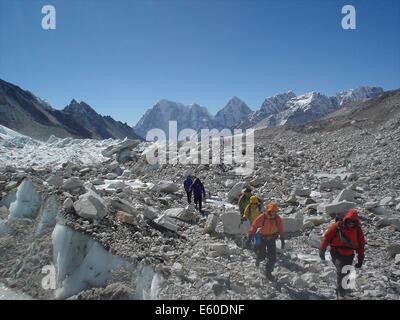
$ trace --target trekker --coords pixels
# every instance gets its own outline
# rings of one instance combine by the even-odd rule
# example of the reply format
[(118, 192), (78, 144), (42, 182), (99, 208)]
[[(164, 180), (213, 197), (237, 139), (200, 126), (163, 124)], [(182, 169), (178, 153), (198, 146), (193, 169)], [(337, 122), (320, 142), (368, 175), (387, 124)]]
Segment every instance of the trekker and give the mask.
[(273, 282), (274, 278), (272, 274), (276, 261), (276, 240), (279, 234), (281, 242), (281, 248), (284, 249), (285, 243), (285, 236), (283, 222), (281, 218), (277, 213), (279, 211), (277, 202), (272, 202), (267, 207), (265, 213), (258, 216), (252, 224), (249, 231), (249, 238), (256, 237), (256, 244), (255, 248), (256, 256), (256, 266), (267, 257), (268, 260), (266, 264), (266, 277)]
[[(250, 202), (247, 206), (244, 211), (244, 213), (241, 219), (241, 225), (244, 221), (249, 220), (250, 224), (251, 225), (260, 214), (262, 214), (261, 210), (260, 209), (260, 200), (254, 195), (250, 197)], [(247, 236), (247, 239), (245, 243), (245, 247), (249, 249), (251, 248), (251, 238)]]
[(337, 271), (337, 285), (336, 292), (338, 297), (344, 297), (350, 293), (350, 289), (342, 287), (342, 281), (346, 275), (346, 273), (342, 274), (343, 267), (352, 265), (355, 254), (354, 251), (356, 251), (358, 256), (358, 261), (355, 265), (356, 268), (361, 268), (363, 264), (364, 258), (365, 239), (364, 234), (361, 228), (361, 224), (356, 209), (350, 209), (344, 217), (342, 221), (338, 221), (329, 227), (323, 238), (320, 247), (320, 251), (319, 255), (322, 260), (325, 260), (325, 253), (328, 246), (330, 246), (330, 252), (332, 259)]
[(256, 195), (255, 197), (254, 195), (250, 197), (250, 201), (249, 203), (246, 207), (244, 211), (244, 213), (242, 217), (242, 221), (245, 220), (249, 220), (251, 225), (255, 220), (261, 213), (260, 207), (259, 204), (259, 200)]
[(240, 214), (243, 217), (245, 209), (250, 203), (250, 198), (252, 195), (251, 190), (252, 192), (251, 188), (247, 187), (242, 191), (241, 197), (240, 195), (238, 202), (238, 203)]
[(190, 189), (191, 185), (193, 184), (193, 180), (191, 176), (189, 174), (184, 181), (184, 186), (185, 192), (186, 190), (188, 204), (191, 204), (192, 192)]
[(197, 210), (198, 207), (199, 212), (202, 213), (202, 202), (206, 195), (205, 193), (205, 189), (203, 184), (199, 178), (196, 178), (190, 188), (190, 191), (193, 192), (195, 206)]

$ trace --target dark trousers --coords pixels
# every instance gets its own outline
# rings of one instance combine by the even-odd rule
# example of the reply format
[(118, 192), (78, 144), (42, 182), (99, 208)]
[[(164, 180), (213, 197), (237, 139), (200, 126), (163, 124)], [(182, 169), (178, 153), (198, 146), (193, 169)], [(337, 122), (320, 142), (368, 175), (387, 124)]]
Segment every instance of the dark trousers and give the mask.
[(190, 192), (186, 191), (187, 196), (187, 200), (189, 204), (191, 204), (192, 192)]
[(333, 248), (331, 248), (330, 252), (332, 259), (332, 261), (336, 268), (337, 276), (337, 292), (341, 295), (343, 295), (350, 291), (343, 288), (342, 285), (343, 278), (348, 274), (342, 274), (343, 267), (347, 265), (352, 265), (354, 258), (354, 254), (350, 255), (342, 255), (339, 253)]
[(197, 209), (197, 205), (200, 212), (202, 211), (202, 196), (198, 196), (194, 195), (194, 202)]
[(260, 245), (255, 247), (255, 251), (257, 256), (256, 258), (258, 262), (262, 261), (267, 257), (266, 269), (266, 273), (270, 273), (273, 271), (276, 261), (276, 237), (271, 238), (273, 239), (269, 239), (263, 238), (262, 241)]

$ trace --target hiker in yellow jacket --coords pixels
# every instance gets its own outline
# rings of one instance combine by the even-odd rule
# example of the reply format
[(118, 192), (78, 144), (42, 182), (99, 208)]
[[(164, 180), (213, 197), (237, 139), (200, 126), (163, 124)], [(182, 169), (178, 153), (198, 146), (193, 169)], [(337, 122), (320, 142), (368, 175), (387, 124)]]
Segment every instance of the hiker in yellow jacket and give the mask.
[(246, 207), (244, 211), (244, 213), (242, 217), (242, 220), (246, 220), (246, 219), (250, 221), (250, 224), (254, 224), (253, 223), (260, 214), (261, 214), (259, 201), (257, 197), (253, 195), (253, 196), (250, 197), (250, 202)]

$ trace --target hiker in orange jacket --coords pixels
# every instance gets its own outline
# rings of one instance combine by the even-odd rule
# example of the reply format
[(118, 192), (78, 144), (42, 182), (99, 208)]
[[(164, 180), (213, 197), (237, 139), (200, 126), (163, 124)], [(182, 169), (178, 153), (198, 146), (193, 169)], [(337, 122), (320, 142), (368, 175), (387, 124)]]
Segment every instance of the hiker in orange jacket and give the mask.
[(335, 223), (329, 227), (322, 240), (320, 247), (320, 258), (325, 261), (325, 253), (328, 246), (330, 246), (330, 253), (334, 264), (337, 270), (337, 287), (336, 291), (338, 296), (343, 297), (350, 292), (349, 290), (342, 287), (342, 280), (347, 275), (342, 273), (344, 266), (352, 265), (355, 254), (353, 253), (357, 251), (358, 261), (355, 265), (356, 268), (361, 268), (364, 260), (365, 239), (364, 234), (361, 228), (361, 223), (356, 210), (351, 208), (346, 214), (342, 220)]
[(268, 205), (265, 213), (258, 216), (252, 224), (249, 231), (249, 238), (254, 237), (260, 237), (261, 241), (258, 242), (256, 238), (256, 244), (255, 249), (256, 255), (256, 266), (258, 267), (260, 262), (267, 257), (266, 270), (266, 275), (269, 280), (273, 280), (272, 272), (276, 262), (276, 240), (279, 234), (281, 242), (281, 248), (284, 249), (285, 242), (285, 234), (282, 218), (276, 213), (279, 211), (277, 202), (273, 202)]

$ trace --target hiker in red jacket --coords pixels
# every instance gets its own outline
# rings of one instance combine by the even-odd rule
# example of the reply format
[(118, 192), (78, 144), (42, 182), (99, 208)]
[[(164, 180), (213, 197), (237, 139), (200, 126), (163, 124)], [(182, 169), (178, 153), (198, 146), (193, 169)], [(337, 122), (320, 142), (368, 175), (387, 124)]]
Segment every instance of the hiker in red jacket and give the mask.
[[(280, 235), (281, 244), (281, 248), (284, 249), (285, 241), (285, 233), (282, 219), (278, 214), (278, 203), (274, 202), (268, 204), (265, 213), (260, 215), (255, 219), (250, 228), (248, 233), (249, 239), (256, 236), (256, 244), (255, 248), (256, 256), (256, 266), (258, 267), (260, 262), (264, 260), (267, 256), (266, 271), (266, 277), (273, 282), (274, 278), (272, 274), (276, 261), (276, 240)], [(259, 241), (257, 241), (258, 237)]]
[(320, 259), (325, 260), (326, 247), (330, 246), (330, 253), (334, 264), (337, 270), (337, 289), (336, 291), (338, 296), (343, 297), (350, 291), (342, 287), (342, 280), (347, 275), (342, 273), (343, 267), (348, 265), (352, 265), (355, 254), (354, 251), (356, 251), (358, 256), (358, 261), (355, 266), (357, 268), (361, 268), (364, 260), (364, 250), (366, 241), (362, 230), (360, 221), (356, 209), (352, 209), (347, 212), (342, 221), (339, 221), (330, 226), (324, 236), (320, 246)]

